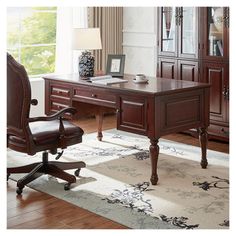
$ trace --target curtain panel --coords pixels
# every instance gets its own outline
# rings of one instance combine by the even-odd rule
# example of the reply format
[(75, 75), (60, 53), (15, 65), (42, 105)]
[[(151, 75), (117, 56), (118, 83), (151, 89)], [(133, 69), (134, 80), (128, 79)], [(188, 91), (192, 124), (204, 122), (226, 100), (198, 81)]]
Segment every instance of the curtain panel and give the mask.
[(107, 55), (110, 54), (122, 54), (123, 52), (122, 44), (123, 40), (123, 32), (122, 34), (123, 26), (123, 7), (88, 7), (88, 27), (95, 27), (100, 28), (101, 37), (102, 45), (102, 50), (94, 50), (95, 62), (95, 71), (106, 71)]

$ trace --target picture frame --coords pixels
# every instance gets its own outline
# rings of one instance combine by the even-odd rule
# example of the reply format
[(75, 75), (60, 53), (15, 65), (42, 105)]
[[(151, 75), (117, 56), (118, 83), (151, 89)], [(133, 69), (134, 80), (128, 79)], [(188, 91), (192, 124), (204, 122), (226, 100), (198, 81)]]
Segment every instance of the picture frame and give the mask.
[(107, 60), (106, 74), (113, 76), (119, 77), (123, 77), (124, 75), (125, 57), (125, 55), (123, 54), (109, 54)]

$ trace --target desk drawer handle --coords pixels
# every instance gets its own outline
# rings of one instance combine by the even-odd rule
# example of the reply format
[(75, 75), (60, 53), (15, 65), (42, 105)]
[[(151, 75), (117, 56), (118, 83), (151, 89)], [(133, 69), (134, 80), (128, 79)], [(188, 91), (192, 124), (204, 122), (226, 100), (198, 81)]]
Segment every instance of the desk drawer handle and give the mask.
[(95, 94), (90, 95), (94, 98), (96, 98), (98, 96)]

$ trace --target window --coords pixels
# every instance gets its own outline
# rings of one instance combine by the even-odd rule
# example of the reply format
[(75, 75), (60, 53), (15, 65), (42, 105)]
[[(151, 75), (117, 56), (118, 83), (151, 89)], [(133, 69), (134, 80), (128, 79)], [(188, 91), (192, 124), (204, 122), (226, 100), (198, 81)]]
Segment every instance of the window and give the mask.
[(10, 6), (7, 10), (7, 51), (20, 63), (24, 65), (29, 76), (30, 77), (37, 77), (41, 75), (46, 73), (50, 73), (54, 72), (55, 68), (56, 35), (57, 7), (21, 7), (15, 8)]

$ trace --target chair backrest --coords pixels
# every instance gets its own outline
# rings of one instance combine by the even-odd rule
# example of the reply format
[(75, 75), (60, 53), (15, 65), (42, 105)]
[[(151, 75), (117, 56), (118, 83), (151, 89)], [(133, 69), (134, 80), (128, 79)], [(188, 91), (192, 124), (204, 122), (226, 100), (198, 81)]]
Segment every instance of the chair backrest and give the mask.
[(29, 116), (31, 100), (31, 89), (29, 79), (26, 71), (24, 67), (20, 64), (7, 52), (7, 133), (19, 136), (23, 138), (27, 135), (28, 120)]

